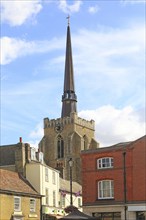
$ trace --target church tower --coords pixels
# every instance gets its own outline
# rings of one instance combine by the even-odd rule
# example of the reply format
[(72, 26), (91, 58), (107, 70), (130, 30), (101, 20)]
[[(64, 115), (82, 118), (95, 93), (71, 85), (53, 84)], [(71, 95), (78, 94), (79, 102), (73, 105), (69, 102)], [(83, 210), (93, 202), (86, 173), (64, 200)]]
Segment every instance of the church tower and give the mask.
[(89, 121), (78, 117), (77, 112), (77, 97), (75, 93), (75, 89), (72, 54), (71, 39), (69, 19), (68, 17), (67, 35), (66, 46), (65, 68), (64, 81), (64, 88), (62, 98), (62, 110), (61, 117), (56, 119), (52, 119), (46, 118), (44, 120), (44, 136), (41, 141), (39, 145), (39, 149), (44, 153), (44, 160), (46, 164), (56, 169), (60, 170), (60, 174), (62, 178), (70, 180), (69, 161), (71, 157), (73, 162), (72, 171), (72, 179), (77, 182), (81, 184), (81, 161), (80, 154), (81, 150), (92, 148), (97, 148), (98, 144), (94, 138), (94, 131), (95, 124), (93, 120)]

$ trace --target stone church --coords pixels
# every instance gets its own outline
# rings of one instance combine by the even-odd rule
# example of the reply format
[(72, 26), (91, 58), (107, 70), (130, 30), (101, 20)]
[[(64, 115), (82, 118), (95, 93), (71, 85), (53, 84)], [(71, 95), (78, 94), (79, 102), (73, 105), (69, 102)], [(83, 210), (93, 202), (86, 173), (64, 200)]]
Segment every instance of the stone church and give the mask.
[(64, 89), (62, 97), (62, 108), (61, 117), (56, 119), (44, 118), (44, 135), (42, 139), (39, 144), (39, 150), (44, 153), (44, 160), (46, 164), (56, 169), (60, 170), (61, 177), (68, 180), (70, 179), (70, 173), (69, 160), (72, 160), (72, 180), (81, 183), (81, 163), (80, 152), (85, 149), (98, 148), (98, 144), (94, 138), (95, 124), (93, 120), (89, 121), (78, 117), (77, 108), (77, 96), (75, 92), (75, 87), (73, 65), (72, 52), (71, 39), (69, 19), (68, 21), (67, 31), (66, 48), (65, 66), (64, 83)]

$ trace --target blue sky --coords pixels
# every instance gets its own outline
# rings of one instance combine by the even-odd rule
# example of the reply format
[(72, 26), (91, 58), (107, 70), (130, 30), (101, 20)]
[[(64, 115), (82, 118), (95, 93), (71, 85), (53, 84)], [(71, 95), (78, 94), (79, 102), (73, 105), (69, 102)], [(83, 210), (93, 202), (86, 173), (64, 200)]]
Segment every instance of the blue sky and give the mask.
[(18, 143), (20, 136), (26, 142), (30, 143), (32, 146), (36, 146), (43, 136), (43, 118), (47, 117), (51, 119), (59, 118), (61, 114), (61, 97), (63, 93), (63, 87), (67, 22), (66, 18), (68, 14), (71, 16), (70, 22), (74, 68), (75, 86), (78, 101), (77, 105), (78, 109), (78, 115), (82, 118), (95, 120), (96, 126), (95, 138), (99, 142), (101, 146), (108, 146), (120, 142), (135, 140), (145, 134), (145, 23), (145, 0), (117, 0), (113, 1), (107, 0), (86, 1), (56, 0), (49, 1), (43, 0), (13, 0), (9, 1), (1, 0), (1, 111), (1, 145)]

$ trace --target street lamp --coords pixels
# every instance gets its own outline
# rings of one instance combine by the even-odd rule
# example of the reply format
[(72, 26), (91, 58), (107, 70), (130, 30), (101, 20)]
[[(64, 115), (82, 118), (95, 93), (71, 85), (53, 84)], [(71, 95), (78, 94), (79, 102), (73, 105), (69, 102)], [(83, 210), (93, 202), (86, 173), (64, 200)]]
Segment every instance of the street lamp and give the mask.
[(69, 162), (70, 172), (70, 206), (74, 205), (73, 204), (72, 191), (72, 170), (73, 162), (71, 157), (68, 162)]

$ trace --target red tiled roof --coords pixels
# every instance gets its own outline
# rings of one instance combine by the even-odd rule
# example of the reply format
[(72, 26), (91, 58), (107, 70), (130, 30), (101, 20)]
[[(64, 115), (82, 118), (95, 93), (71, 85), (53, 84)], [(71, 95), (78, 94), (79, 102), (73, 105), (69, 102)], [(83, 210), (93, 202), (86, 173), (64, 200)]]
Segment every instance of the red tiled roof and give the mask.
[(21, 175), (15, 172), (10, 171), (2, 169), (0, 169), (0, 190), (5, 191), (24, 194), (28, 194), (35, 195), (39, 196), (39, 195), (33, 188), (27, 180)]

